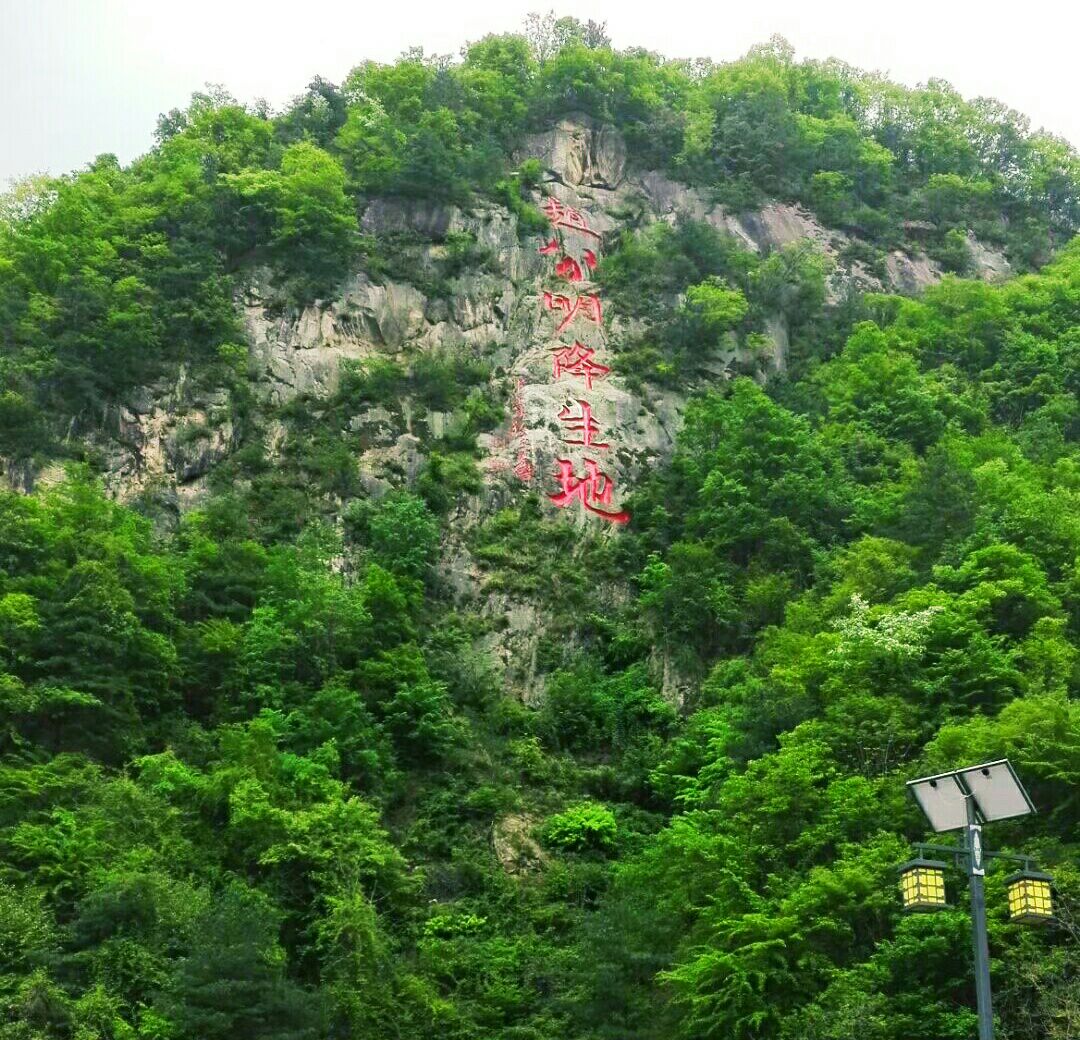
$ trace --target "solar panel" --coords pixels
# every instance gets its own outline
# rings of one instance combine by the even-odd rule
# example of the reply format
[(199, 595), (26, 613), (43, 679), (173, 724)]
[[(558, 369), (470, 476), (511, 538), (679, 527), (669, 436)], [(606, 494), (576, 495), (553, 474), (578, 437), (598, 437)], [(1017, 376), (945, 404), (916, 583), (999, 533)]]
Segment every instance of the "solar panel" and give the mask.
[(1012, 818), (1035, 812), (1033, 803), (1007, 760), (1000, 760), (979, 766), (969, 767), (958, 771), (961, 781), (974, 796), (980, 814), (986, 822)]
[(965, 791), (961, 786), (955, 773), (946, 773), (935, 776), (909, 781), (908, 785), (935, 832), (940, 832), (963, 828), (967, 822)]

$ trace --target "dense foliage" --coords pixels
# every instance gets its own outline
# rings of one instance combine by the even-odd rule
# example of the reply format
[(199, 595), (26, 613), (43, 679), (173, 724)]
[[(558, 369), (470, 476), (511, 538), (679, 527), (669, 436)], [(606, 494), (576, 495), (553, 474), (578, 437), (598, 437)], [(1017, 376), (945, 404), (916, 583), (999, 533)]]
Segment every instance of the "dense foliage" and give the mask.
[[(535, 20), (526, 37), (485, 38), (456, 63), (408, 55), (393, 66), (361, 65), (340, 89), (321, 80), (276, 117), (210, 94), (161, 119), (158, 147), (126, 169), (104, 156), (79, 174), (17, 188), (0, 214), (0, 452), (10, 463), (51, 453), (84, 458), (34, 495), (0, 494), (0, 1037), (4, 1040), (305, 1040), (326, 1037), (699, 1040), (959, 1040), (975, 1030), (964, 910), (901, 918), (894, 869), (923, 830), (902, 781), (938, 768), (1009, 755), (1044, 813), (993, 829), (994, 843), (1034, 853), (1055, 876), (1061, 922), (1038, 933), (1006, 923), (1002, 870), (987, 877), (998, 1018), (1011, 1040), (1066, 1040), (1080, 1011), (1080, 664), (1080, 239), (1080, 169), (1075, 153), (993, 102), (965, 102), (941, 82), (911, 91), (835, 63), (796, 62), (780, 43), (720, 67), (611, 50), (597, 25)], [(822, 258), (801, 247), (758, 258), (693, 222), (628, 232), (599, 270), (606, 294), (635, 326), (612, 344), (638, 386), (696, 388), (674, 457), (636, 488), (631, 527), (615, 538), (589, 536), (527, 495), (464, 533), (453, 528), (455, 502), (476, 489), (475, 437), (502, 417), (483, 351), (352, 366), (331, 399), (259, 416), (246, 383), (234, 291), (254, 270), (269, 270), (282, 308), (327, 292), (351, 268), (408, 270), (408, 250), (358, 234), (357, 209), (375, 192), (470, 202), (474, 188), (507, 205), (530, 227), (529, 170), (507, 171), (519, 135), (571, 110), (617, 123), (637, 160), (708, 186), (733, 207), (770, 195), (802, 200), (875, 250), (903, 243), (913, 221), (931, 249), (958, 251), (969, 231), (1004, 246), (1025, 274), (999, 287), (950, 277), (918, 299), (878, 296), (827, 304)], [(214, 473), (211, 497), (172, 528), (106, 497), (79, 438), (124, 391), (184, 362), (190, 378), (224, 386), (249, 439)], [(537, 660), (546, 696), (531, 708), (502, 686), (487, 651), (498, 625), (476, 600), (455, 603), (439, 550), (463, 539), (481, 571), (481, 595), (527, 599), (545, 625)], [(360, 405), (398, 406), (452, 414), (415, 480), (376, 501), (366, 497), (354, 460), (364, 443), (347, 421)], [(727, 341), (753, 346), (778, 314), (792, 336), (790, 377), (710, 383), (706, 354)], [(271, 417), (288, 435), (272, 465), (258, 436)], [(475, 249), (462, 239), (445, 243), (448, 269)], [(656, 306), (634, 313), (644, 283)]]

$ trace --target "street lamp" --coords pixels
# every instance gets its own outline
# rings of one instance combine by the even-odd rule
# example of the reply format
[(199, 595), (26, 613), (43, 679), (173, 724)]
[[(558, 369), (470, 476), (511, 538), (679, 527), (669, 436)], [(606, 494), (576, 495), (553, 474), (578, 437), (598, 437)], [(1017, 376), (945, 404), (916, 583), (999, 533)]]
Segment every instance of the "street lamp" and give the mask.
[(944, 871), (948, 864), (943, 861), (930, 860), (921, 855), (900, 866), (902, 902), (905, 910), (932, 910), (946, 907)]
[(994, 1040), (984, 886), (985, 859), (994, 858), (1020, 863), (1021, 870), (1007, 879), (1010, 919), (1017, 922), (1044, 922), (1052, 918), (1051, 877), (1034, 870), (1031, 858), (983, 849), (982, 824), (1034, 813), (1035, 807), (1009, 762), (1005, 759), (909, 781), (907, 785), (935, 832), (963, 830), (963, 843), (959, 846), (916, 844), (917, 858), (901, 866), (901, 893), (905, 910), (932, 910), (947, 906), (944, 888), (945, 861), (926, 859), (927, 854), (945, 855), (968, 874), (971, 900), (979, 1040)]
[(1049, 875), (1035, 871), (1027, 864), (1024, 869), (1006, 879), (1010, 920), (1019, 923), (1044, 923), (1052, 919), (1051, 879)]

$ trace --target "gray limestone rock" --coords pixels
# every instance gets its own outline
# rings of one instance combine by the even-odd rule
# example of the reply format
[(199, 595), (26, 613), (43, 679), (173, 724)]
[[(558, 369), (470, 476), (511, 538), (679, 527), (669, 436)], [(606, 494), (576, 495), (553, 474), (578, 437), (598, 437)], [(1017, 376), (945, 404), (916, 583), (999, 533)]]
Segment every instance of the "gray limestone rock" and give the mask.
[(973, 266), (977, 277), (985, 281), (994, 283), (1006, 280), (1013, 275), (1013, 270), (1003, 251), (995, 249), (979, 241), (970, 231), (967, 237), (967, 243), (971, 254)]
[(915, 294), (940, 280), (942, 271), (936, 264), (923, 254), (912, 257), (900, 250), (895, 250), (886, 257), (886, 267), (890, 287), (895, 291), (905, 294)]
[(361, 220), (362, 231), (379, 235), (409, 232), (431, 239), (440, 240), (454, 227), (459, 218), (459, 211), (454, 207), (433, 204), (423, 200), (392, 198), (375, 198), (367, 206)]
[(179, 483), (187, 483), (210, 472), (211, 468), (226, 457), (235, 446), (236, 432), (231, 421), (227, 420), (219, 426), (210, 428), (200, 423), (184, 425), (176, 428), (164, 438), (163, 446), (166, 472), (172, 472)]
[(612, 126), (595, 124), (586, 115), (576, 115), (563, 118), (551, 130), (531, 136), (522, 152), (521, 158), (538, 158), (542, 163), (548, 176), (570, 186), (581, 186), (617, 189), (624, 179), (627, 155), (625, 142), (620, 132)]

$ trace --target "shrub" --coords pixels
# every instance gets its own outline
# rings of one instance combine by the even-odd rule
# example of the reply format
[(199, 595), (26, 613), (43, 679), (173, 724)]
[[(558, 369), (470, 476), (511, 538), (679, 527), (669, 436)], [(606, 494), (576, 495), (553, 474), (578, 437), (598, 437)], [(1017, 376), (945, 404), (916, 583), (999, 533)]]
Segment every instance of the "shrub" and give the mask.
[(591, 852), (609, 853), (615, 850), (618, 828), (614, 814), (605, 806), (592, 802), (581, 802), (549, 818), (543, 829), (543, 839), (549, 846), (572, 852)]

